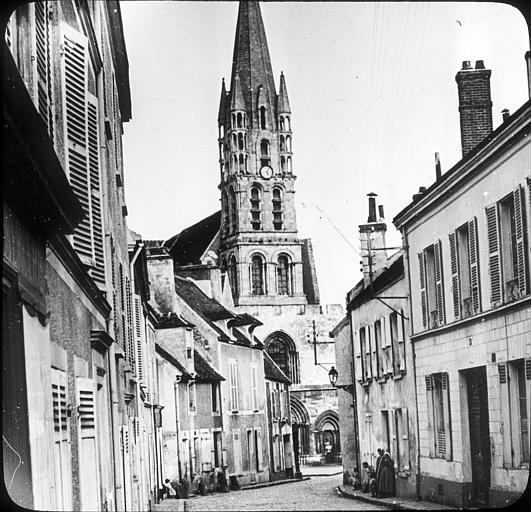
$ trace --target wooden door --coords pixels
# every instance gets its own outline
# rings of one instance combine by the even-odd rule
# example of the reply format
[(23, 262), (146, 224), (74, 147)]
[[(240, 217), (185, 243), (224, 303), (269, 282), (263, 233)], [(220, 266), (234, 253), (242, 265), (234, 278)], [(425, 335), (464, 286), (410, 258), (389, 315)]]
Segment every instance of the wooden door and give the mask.
[(468, 371), (467, 376), (468, 404), (469, 412), (470, 445), (472, 469), (472, 493), (473, 505), (482, 508), (488, 506), (489, 491), (490, 483), (490, 443), (487, 390), (486, 373), (484, 366)]

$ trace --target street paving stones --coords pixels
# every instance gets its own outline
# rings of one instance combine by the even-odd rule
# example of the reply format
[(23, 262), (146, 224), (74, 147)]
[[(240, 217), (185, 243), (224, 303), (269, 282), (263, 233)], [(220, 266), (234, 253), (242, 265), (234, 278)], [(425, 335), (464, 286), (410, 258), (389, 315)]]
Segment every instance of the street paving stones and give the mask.
[(389, 510), (388, 508), (342, 497), (337, 489), (342, 482), (342, 475), (313, 477), (310, 479), (286, 484), (243, 491), (232, 491), (228, 493), (215, 493), (205, 496), (198, 496), (186, 500), (186, 508), (188, 512), (217, 511), (300, 511), (331, 510), (344, 511), (367, 510)]

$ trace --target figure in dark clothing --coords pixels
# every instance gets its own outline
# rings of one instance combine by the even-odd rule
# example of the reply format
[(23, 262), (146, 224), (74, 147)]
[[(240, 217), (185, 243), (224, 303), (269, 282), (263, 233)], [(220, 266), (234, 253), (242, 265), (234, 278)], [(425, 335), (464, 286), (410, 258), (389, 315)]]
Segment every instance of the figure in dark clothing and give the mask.
[(384, 450), (381, 448), (377, 448), (378, 456), (376, 460), (375, 467), (376, 478), (378, 482), (379, 468), (380, 464), (383, 454), (384, 456)]
[(362, 491), (362, 492), (366, 493), (369, 492), (370, 476), (370, 471), (368, 463), (366, 461), (362, 463), (361, 485)]
[(379, 473), (377, 477), (377, 497), (388, 497), (395, 496), (395, 485), (394, 462), (388, 451), (385, 451), (380, 460), (379, 469)]

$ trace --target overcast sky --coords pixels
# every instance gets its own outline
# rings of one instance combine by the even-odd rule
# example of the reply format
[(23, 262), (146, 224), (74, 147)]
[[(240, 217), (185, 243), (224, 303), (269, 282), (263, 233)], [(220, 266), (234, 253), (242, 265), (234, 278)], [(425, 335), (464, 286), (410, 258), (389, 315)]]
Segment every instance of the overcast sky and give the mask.
[[(277, 88), (280, 72), (284, 71), (292, 112), (293, 146), (299, 236), (312, 237), (322, 302), (344, 304), (346, 292), (360, 279), (357, 225), (367, 220), (367, 192), (376, 192), (378, 203), (384, 205), (389, 228), (388, 245), (400, 244), (400, 237), (392, 225), (392, 218), (409, 203), (420, 186), (429, 186), (435, 178), (434, 152), (440, 152), (443, 173), (461, 159), (456, 74), (464, 60), (483, 60), (491, 75), (494, 127), (501, 123), (501, 109), (516, 110), (528, 99), (524, 54), (529, 48), (529, 36), (523, 16), (514, 7), (492, 3), (261, 2), (261, 6)], [(147, 239), (166, 239), (219, 209), (217, 130), (217, 117), (222, 76), (229, 84), (238, 2), (121, 2), (130, 69), (133, 117), (124, 127), (125, 181), (130, 227)]]

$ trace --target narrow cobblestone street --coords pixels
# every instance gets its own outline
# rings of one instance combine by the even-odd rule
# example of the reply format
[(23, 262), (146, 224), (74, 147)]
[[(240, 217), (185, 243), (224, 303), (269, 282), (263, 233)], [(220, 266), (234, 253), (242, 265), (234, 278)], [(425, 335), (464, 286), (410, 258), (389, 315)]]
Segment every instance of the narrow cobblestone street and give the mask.
[(342, 482), (342, 475), (313, 477), (309, 480), (282, 485), (261, 488), (253, 490), (235, 491), (225, 494), (217, 493), (203, 497), (199, 496), (187, 500), (187, 511), (266, 511), (275, 510), (284, 511), (329, 510), (341, 510), (345, 511), (362, 510), (387, 510), (386, 508), (342, 497), (338, 493), (337, 488)]

